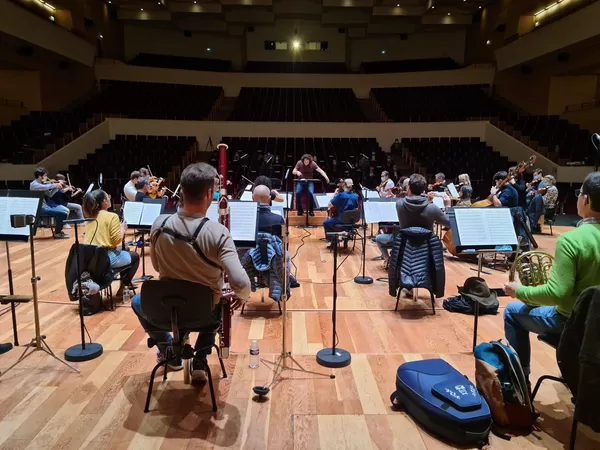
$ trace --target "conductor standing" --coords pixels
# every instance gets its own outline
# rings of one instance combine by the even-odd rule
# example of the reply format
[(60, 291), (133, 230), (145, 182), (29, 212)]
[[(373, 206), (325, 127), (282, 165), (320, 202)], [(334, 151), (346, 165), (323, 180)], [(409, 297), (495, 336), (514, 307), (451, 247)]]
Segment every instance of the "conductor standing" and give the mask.
[[(313, 179), (315, 171), (322, 175), (326, 182), (329, 183), (329, 179), (325, 171), (319, 167), (310, 154), (304, 154), (300, 160), (297, 163), (293, 171), (293, 174), (301, 179)], [(298, 217), (303, 215), (302, 197), (304, 192), (308, 192), (308, 197), (307, 202), (310, 216), (314, 216), (314, 196), (314, 182), (310, 182), (306, 183), (296, 183), (296, 202)]]

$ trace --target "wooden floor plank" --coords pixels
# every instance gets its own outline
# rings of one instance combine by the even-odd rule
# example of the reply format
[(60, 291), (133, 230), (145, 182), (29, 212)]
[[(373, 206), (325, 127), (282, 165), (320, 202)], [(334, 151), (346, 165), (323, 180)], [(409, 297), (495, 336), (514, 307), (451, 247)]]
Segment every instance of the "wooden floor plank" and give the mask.
[[(285, 380), (273, 386), (267, 398), (260, 401), (251, 388), (268, 384), (273, 375), (270, 365), (263, 363), (255, 370), (248, 367), (248, 349), (251, 338), (258, 341), (262, 360), (274, 362), (281, 353), (283, 319), (278, 313), (276, 304), (267, 299), (262, 304), (260, 291), (253, 294), (245, 315), (234, 314), (231, 357), (225, 362), (229, 377), (222, 379), (216, 355), (209, 356), (219, 411), (213, 416), (207, 384), (184, 385), (182, 372), (171, 373), (164, 384), (160, 372), (154, 386), (150, 413), (142, 412), (150, 373), (156, 361), (156, 349), (147, 348), (146, 335), (130, 306), (119, 304), (116, 309), (85, 318), (86, 326), (93, 340), (104, 345), (104, 354), (97, 360), (75, 364), (83, 371), (78, 375), (44, 353), (36, 352), (0, 378), (0, 450), (153, 448), (164, 450), (205, 449), (400, 449), (452, 449), (419, 427), (403, 412), (393, 411), (388, 397), (395, 389), (396, 368), (407, 361), (441, 357), (473, 380), (474, 364), (471, 352), (473, 317), (445, 312), (438, 298), (434, 316), (424, 294), (422, 309), (415, 310), (411, 299), (405, 298), (406, 309), (394, 312), (395, 298), (388, 295), (386, 282), (358, 286), (352, 281), (361, 263), (360, 245), (339, 269), (337, 335), (333, 335), (331, 306), (333, 254), (323, 249), (322, 230), (316, 228), (295, 257), (300, 285), (289, 299), (287, 349), (302, 367), (320, 374), (285, 371)], [(40, 297), (40, 321), (48, 343), (58, 355), (81, 340), (76, 304), (69, 302), (63, 280), (64, 264), (71, 242), (36, 238)], [(491, 449), (560, 449), (568, 442), (573, 409), (570, 392), (560, 384), (550, 382), (543, 384), (535, 403), (542, 416), (536, 434), (507, 441), (491, 437)], [(10, 244), (17, 294), (31, 293), (28, 245)], [(554, 350), (532, 338), (532, 381), (545, 373), (559, 374)], [(335, 371), (317, 366), (315, 352), (334, 344), (352, 353), (352, 365)], [(473, 274), (471, 264), (446, 257), (446, 296), (456, 294), (456, 287)], [(479, 342), (501, 338), (504, 334), (502, 312), (509, 299), (501, 298), (500, 315), (481, 317), (478, 335)], [(34, 334), (32, 303), (16, 308), (20, 342), (27, 343)], [(580, 449), (600, 449), (600, 437), (584, 426), (578, 436)], [(367, 274), (376, 277), (385, 276), (380, 263), (369, 260), (378, 254), (375, 244), (367, 243)], [(0, 341), (12, 340), (11, 314), (0, 315)], [(484, 276), (491, 287), (501, 287), (508, 274), (493, 271)], [(6, 353), (0, 359), (0, 370), (4, 370), (19, 358), (22, 348)], [(290, 249), (294, 255), (306, 233), (293, 228)], [(556, 237), (540, 236), (540, 249), (553, 253)], [(0, 247), (0, 273), (6, 272), (4, 249)], [(147, 256), (147, 272), (156, 275)], [(0, 293), (6, 286), (6, 280), (0, 280)]]

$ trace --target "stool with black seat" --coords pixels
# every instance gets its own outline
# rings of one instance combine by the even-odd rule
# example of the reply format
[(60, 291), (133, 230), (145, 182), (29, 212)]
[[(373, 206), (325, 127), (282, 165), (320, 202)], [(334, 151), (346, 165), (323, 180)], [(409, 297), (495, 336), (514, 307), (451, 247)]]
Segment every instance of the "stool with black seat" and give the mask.
[(348, 242), (351, 241), (354, 243), (353, 248), (356, 243), (356, 239), (359, 234), (358, 231), (360, 227), (358, 224), (361, 218), (361, 210), (359, 208), (351, 210), (345, 211), (341, 215), (342, 224), (336, 224), (333, 228), (335, 232), (345, 232), (349, 233), (345, 236), (340, 236), (340, 238), (344, 244), (344, 248), (348, 248)]
[[(189, 336), (190, 332), (213, 333), (217, 331), (221, 325), (220, 314), (220, 307), (213, 309), (213, 292), (211, 288), (200, 284), (182, 280), (148, 280), (142, 285), (141, 296), (141, 309), (148, 321), (157, 327), (156, 331), (172, 331), (172, 342), (157, 342), (149, 337), (147, 346), (163, 345), (172, 347), (173, 351), (162, 361), (155, 366), (151, 374), (147, 397), (144, 411), (148, 413), (154, 379), (157, 371), (160, 367), (164, 367), (163, 379), (166, 380), (169, 363), (177, 362), (182, 359), (184, 363), (184, 383), (189, 384), (192, 366), (191, 361), (197, 351), (209, 353), (214, 348), (216, 348), (224, 378), (228, 377), (221, 356), (221, 350), (214, 342), (207, 343), (206, 347), (196, 349), (189, 344)], [(207, 373), (212, 403), (213, 412), (217, 410), (217, 406), (210, 368), (206, 359), (199, 358)]]

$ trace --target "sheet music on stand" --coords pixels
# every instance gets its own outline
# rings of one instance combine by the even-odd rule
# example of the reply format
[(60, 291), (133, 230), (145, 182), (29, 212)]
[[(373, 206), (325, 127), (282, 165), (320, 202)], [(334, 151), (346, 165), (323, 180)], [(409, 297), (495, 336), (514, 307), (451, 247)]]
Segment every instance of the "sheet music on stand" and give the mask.
[(149, 229), (152, 225), (158, 216), (164, 212), (164, 203), (156, 203), (134, 202), (129, 201), (124, 203), (123, 212), (123, 218), (129, 228), (140, 229)]
[(507, 252), (516, 251), (517, 245), (517, 238), (514, 227), (512, 214), (510, 208), (491, 207), (489, 208), (448, 208), (448, 215), (453, 233), (454, 243), (458, 253), (472, 253), (484, 251)]
[(289, 192), (279, 192), (280, 196), (282, 196), (284, 200), (283, 202), (271, 202), (279, 206), (281, 206), (285, 209), (290, 209), (293, 201), (293, 193)]
[(370, 201), (364, 202), (365, 214), (365, 220), (367, 224), (376, 223), (392, 223), (399, 222), (396, 206), (396, 202), (384, 201)]
[(315, 194), (314, 197), (317, 204), (317, 208), (322, 209), (327, 209), (329, 204), (335, 195), (334, 193), (323, 193), (319, 194)]
[[(11, 225), (10, 215), (31, 215), (37, 218), (41, 211), (44, 193), (40, 191), (0, 190), (0, 241), (18, 241), (27, 242), (30, 235), (30, 227), (13, 228)], [(37, 219), (36, 224), (33, 229), (34, 236), (37, 229)]]
[(439, 196), (435, 196), (432, 201), (434, 205), (438, 206), (441, 210), (445, 209), (445, 206), (443, 198)]
[(241, 201), (252, 201), (252, 194), (253, 194), (251, 190), (245, 190), (242, 194), (240, 198)]
[(374, 190), (368, 190), (362, 189), (361, 191), (363, 196), (366, 200), (377, 199), (381, 198), (378, 192)]
[(93, 190), (94, 184), (95, 183), (90, 183), (90, 184), (87, 189), (84, 195), (89, 193)]
[(281, 217), (285, 219), (284, 211), (284, 207), (278, 204), (276, 205), (271, 205), (271, 211), (272, 213), (280, 215)]
[(455, 185), (453, 183), (449, 183), (447, 186), (448, 189), (451, 197), (454, 198), (459, 198), (459, 194), (457, 190)]
[[(229, 200), (230, 218), (230, 233), (236, 246), (241, 247), (254, 247), (256, 244), (256, 238), (258, 226), (258, 203), (254, 202), (237, 200)], [(218, 207), (218, 202), (212, 202), (207, 211), (206, 215), (211, 221), (219, 222)]]

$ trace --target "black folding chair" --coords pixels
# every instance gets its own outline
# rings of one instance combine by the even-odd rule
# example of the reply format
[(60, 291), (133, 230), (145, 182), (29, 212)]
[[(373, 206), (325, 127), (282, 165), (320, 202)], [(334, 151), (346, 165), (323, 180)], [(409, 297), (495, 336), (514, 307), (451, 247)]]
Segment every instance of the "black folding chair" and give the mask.
[[(155, 374), (160, 367), (164, 367), (164, 381), (167, 377), (168, 364), (182, 360), (184, 364), (184, 383), (189, 384), (190, 380), (191, 368), (190, 360), (194, 357), (195, 351), (209, 352), (213, 347), (217, 350), (224, 379), (227, 375), (221, 356), (221, 350), (214, 342), (206, 344), (206, 347), (195, 349), (188, 342), (190, 332), (204, 332), (213, 333), (217, 331), (221, 325), (220, 314), (220, 307), (213, 310), (213, 292), (209, 287), (196, 283), (180, 280), (149, 280), (142, 285), (141, 296), (141, 308), (145, 317), (156, 327), (156, 331), (170, 330), (173, 338), (171, 342), (157, 342), (153, 339), (148, 338), (148, 346), (152, 347), (158, 344), (172, 346), (173, 352), (167, 355), (164, 361), (157, 364), (152, 371), (144, 412), (148, 412)], [(213, 411), (217, 410), (216, 402), (210, 368), (206, 360), (200, 358), (207, 373), (212, 403)]]

